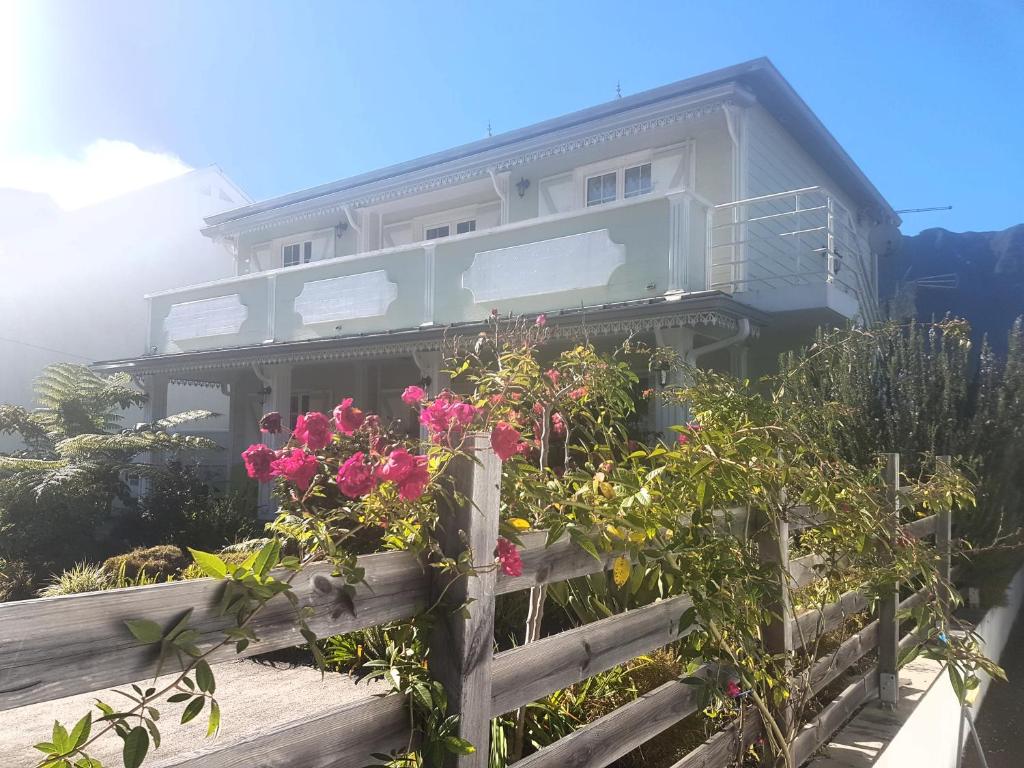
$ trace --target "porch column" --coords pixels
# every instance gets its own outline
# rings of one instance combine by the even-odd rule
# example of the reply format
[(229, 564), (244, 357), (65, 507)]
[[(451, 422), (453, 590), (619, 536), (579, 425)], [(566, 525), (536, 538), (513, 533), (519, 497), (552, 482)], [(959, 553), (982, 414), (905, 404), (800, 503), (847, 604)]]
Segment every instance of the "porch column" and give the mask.
[(669, 213), (668, 283), (666, 293), (669, 299), (677, 299), (689, 289), (688, 258), (690, 254), (691, 212), (692, 196), (686, 189), (668, 193)]
[[(413, 358), (422, 378), (426, 382), (424, 388), (430, 397), (435, 396), (450, 385), (450, 377), (442, 370), (443, 358), (440, 350), (414, 351)], [(420, 425), (420, 439), (425, 442), (428, 438), (425, 427)]]
[[(165, 375), (152, 374), (142, 377), (142, 387), (148, 397), (143, 407), (143, 418), (146, 423), (151, 424), (164, 418), (168, 415), (167, 408), (169, 377)], [(145, 457), (145, 461), (151, 465), (156, 466), (164, 464), (165, 455), (163, 451), (149, 451)], [(151, 481), (144, 479), (140, 484), (140, 493), (147, 493), (151, 488)]]
[[(689, 417), (689, 409), (684, 405), (677, 403), (670, 403), (659, 400), (655, 413), (655, 430), (667, 443), (676, 440), (676, 433), (671, 430), (672, 426), (685, 424)], [(694, 330), (690, 328), (661, 328), (655, 330), (656, 343), (660, 347), (666, 347), (675, 351), (680, 363), (685, 362), (687, 354), (694, 348)], [(657, 382), (659, 389), (666, 390), (684, 386), (689, 383), (684, 368), (677, 367), (667, 372), (665, 386), (661, 387), (661, 381)]]
[[(276, 364), (253, 368), (263, 387), (263, 413), (276, 412), (281, 414), (283, 427), (281, 434), (260, 433), (261, 441), (270, 448), (276, 450), (282, 447), (289, 437), (292, 426), (289, 422), (292, 366), (288, 364)], [(273, 519), (277, 512), (277, 505), (271, 500), (271, 483), (261, 483), (259, 487), (259, 514), (261, 519)]]
[(749, 347), (745, 344), (738, 344), (729, 348), (731, 369), (731, 375), (741, 380), (745, 380), (748, 376), (748, 359)]

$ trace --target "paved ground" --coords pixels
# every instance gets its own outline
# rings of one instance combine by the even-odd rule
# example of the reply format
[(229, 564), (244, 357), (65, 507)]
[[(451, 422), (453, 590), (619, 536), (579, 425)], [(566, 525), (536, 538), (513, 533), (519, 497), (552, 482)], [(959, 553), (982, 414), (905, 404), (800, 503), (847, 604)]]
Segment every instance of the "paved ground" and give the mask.
[[(216, 665), (217, 698), (222, 710), (222, 727), (217, 741), (224, 742), (329, 709), (344, 702), (371, 696), (383, 688), (354, 683), (347, 676), (336, 674), (328, 675), (322, 680), (319, 672), (307, 667), (271, 666), (248, 661)], [(84, 694), (0, 713), (0, 766), (11, 768), (34, 766), (40, 753), (31, 748), (34, 743), (48, 740), (54, 718), (70, 726), (88, 710), (98, 695), (109, 703), (115, 703), (119, 697), (106, 691), (98, 694)], [(159, 722), (162, 739), (162, 749), (153, 752), (146, 762), (147, 768), (156, 768), (173, 763), (176, 754), (211, 746), (217, 742), (204, 739), (207, 720), (202, 716), (184, 726), (179, 723), (182, 705), (165, 704), (161, 709), (163, 716)], [(92, 755), (108, 766), (121, 766), (120, 751), (121, 741), (115, 737), (105, 737)]]
[[(1024, 610), (1017, 618), (1001, 658), (1001, 663), (1007, 674), (1010, 683), (993, 682), (989, 688), (977, 718), (977, 726), (983, 748), (990, 768), (1020, 768), (1024, 763)], [(967, 747), (964, 763), (965, 768), (982, 768), (972, 744)]]

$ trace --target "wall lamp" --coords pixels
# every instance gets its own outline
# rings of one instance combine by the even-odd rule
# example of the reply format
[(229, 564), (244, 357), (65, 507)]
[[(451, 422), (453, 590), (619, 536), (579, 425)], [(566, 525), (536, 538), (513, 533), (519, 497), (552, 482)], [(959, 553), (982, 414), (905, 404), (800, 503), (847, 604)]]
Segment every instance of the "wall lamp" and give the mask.
[(526, 192), (530, 185), (530, 181), (524, 177), (522, 177), (515, 185), (518, 192), (519, 197), (523, 198)]

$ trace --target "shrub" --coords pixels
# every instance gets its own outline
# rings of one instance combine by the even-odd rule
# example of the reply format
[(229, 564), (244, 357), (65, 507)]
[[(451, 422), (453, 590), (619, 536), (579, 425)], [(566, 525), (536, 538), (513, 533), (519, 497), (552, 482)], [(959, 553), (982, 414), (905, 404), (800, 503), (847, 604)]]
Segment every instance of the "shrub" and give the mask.
[(116, 577), (102, 566), (82, 562), (76, 564), (71, 568), (52, 578), (48, 584), (37, 593), (41, 597), (51, 597), (107, 590), (116, 587)]
[(0, 602), (28, 599), (32, 596), (33, 577), (27, 565), (23, 562), (0, 559)]
[(159, 545), (152, 547), (135, 549), (127, 553), (111, 557), (104, 562), (102, 567), (105, 572), (112, 576), (123, 570), (125, 577), (135, 580), (143, 573), (150, 578), (163, 578), (176, 576), (188, 565), (189, 559), (181, 549), (172, 545)]

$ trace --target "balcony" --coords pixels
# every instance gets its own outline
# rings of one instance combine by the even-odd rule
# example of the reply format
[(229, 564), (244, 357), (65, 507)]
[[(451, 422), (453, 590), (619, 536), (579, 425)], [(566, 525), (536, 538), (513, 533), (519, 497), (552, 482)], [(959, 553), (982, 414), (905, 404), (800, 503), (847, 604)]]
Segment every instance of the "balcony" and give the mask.
[[(784, 215), (763, 214), (766, 201), (754, 200), (715, 206), (685, 190), (635, 198), (452, 237), (236, 277), (146, 296), (150, 303), (149, 352), (162, 354), (364, 334), (483, 320), (493, 310), (527, 314), (718, 289), (757, 306), (794, 287), (816, 282), (838, 291), (856, 291), (834, 255), (834, 220), (826, 219), (824, 232), (818, 227), (819, 211), (806, 190), (786, 194), (797, 200)], [(829, 249), (822, 268), (820, 244)], [(792, 227), (806, 227), (797, 238)]]

